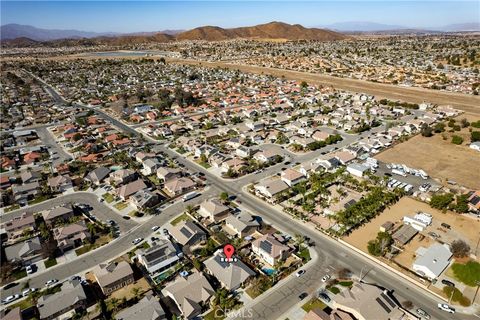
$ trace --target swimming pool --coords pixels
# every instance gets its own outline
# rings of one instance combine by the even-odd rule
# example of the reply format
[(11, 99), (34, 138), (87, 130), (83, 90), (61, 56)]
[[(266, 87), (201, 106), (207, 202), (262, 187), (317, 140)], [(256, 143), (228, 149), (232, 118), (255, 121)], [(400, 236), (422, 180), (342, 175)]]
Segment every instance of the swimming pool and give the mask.
[(263, 268), (262, 270), (266, 275), (270, 276), (276, 273), (276, 270), (274, 269), (267, 268)]

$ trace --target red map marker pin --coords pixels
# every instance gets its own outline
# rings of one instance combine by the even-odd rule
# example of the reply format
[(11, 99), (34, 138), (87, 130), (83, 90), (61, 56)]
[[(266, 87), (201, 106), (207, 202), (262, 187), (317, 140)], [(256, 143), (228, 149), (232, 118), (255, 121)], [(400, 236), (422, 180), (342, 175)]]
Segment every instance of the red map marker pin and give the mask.
[(234, 254), (235, 248), (230, 244), (228, 244), (224, 246), (223, 250), (225, 255), (227, 259), (227, 261), (230, 261), (233, 254)]

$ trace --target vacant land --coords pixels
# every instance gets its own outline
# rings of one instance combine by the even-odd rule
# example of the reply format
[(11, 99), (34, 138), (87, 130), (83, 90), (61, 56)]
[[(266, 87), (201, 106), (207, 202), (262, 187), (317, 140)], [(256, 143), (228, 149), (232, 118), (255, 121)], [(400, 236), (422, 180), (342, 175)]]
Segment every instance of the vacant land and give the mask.
[(432, 177), (441, 179), (443, 184), (447, 180), (452, 180), (469, 188), (476, 189), (480, 189), (480, 171), (473, 168), (480, 168), (480, 157), (478, 152), (465, 145), (453, 145), (449, 139), (443, 140), (441, 134), (436, 134), (435, 136), (428, 138), (418, 135), (383, 152), (375, 156), (378, 160), (389, 163), (401, 163), (413, 168), (422, 169), (428, 173)]
[[(379, 231), (380, 226), (387, 221), (395, 222), (401, 220), (405, 215), (412, 216), (418, 211), (426, 212), (433, 216), (433, 223), (431, 227), (427, 228), (424, 232), (426, 234), (431, 231), (441, 235), (442, 239), (447, 237), (447, 233), (457, 234), (457, 232), (461, 233), (461, 237), (470, 244), (473, 252), (475, 250), (476, 244), (479, 239), (480, 220), (468, 217), (451, 212), (443, 213), (440, 211), (432, 208), (427, 204), (408, 197), (404, 197), (394, 205), (387, 209), (366, 225), (352, 232), (349, 236), (345, 238), (345, 241), (366, 252), (368, 241), (374, 239)], [(405, 251), (397, 258), (401, 260), (403, 255), (412, 257), (411, 256), (420, 245), (428, 247), (432, 242), (427, 236), (423, 241), (419, 241), (418, 236), (405, 247)], [(445, 222), (451, 226), (451, 231), (444, 230), (442, 232), (436, 228), (441, 222)]]

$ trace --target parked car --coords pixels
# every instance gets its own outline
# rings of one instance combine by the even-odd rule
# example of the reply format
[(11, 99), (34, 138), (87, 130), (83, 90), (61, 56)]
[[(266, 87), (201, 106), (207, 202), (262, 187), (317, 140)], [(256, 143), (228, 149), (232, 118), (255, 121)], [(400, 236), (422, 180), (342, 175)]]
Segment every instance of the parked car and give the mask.
[(144, 238), (137, 238), (133, 240), (132, 243), (132, 244), (136, 245), (144, 240), (142, 239)]
[(71, 277), (70, 280), (73, 281), (77, 280), (81, 280), (81, 277), (77, 275), (75, 275)]
[(27, 288), (29, 289), (25, 289), (22, 293), (22, 296), (25, 297), (29, 295), (29, 294), (34, 292), (38, 289), (34, 288)]
[(28, 265), (27, 264), (26, 269), (27, 274), (31, 274), (34, 273), (34, 267), (33, 269), (32, 265)]
[(58, 279), (50, 279), (52, 280), (48, 280), (45, 284), (46, 286), (50, 286), (55, 284), (58, 283)]
[(451, 226), (449, 224), (445, 223), (441, 223), (441, 226), (447, 229), (451, 229)]
[(455, 309), (450, 306), (446, 304), (439, 303), (438, 306), (439, 309), (453, 314), (455, 313)]
[(157, 231), (160, 227), (158, 226), (154, 226), (150, 229), (153, 231)]
[(425, 311), (422, 309), (418, 308), (416, 311), (417, 314), (422, 317), (426, 319), (430, 319), (430, 315)]
[(295, 275), (297, 276), (295, 277), (299, 277), (303, 275), (303, 273), (304, 275), (306, 271), (302, 269), (302, 270), (297, 271)]
[(331, 299), (326, 293), (322, 292), (320, 293), (319, 294), (319, 298), (326, 302), (331, 302)]
[(11, 303), (12, 302), (20, 298), (20, 295), (18, 294), (14, 294), (16, 295), (11, 295), (7, 297), (3, 300), (1, 301), (5, 304)]
[(328, 275), (326, 275), (322, 278), (322, 282), (327, 282), (331, 277), (331, 276), (327, 274)]
[(308, 296), (308, 294), (304, 292), (305, 293), (302, 293), (298, 296), (300, 300), (302, 300)]
[(449, 286), (454, 287), (455, 285), (454, 283), (446, 279), (442, 279), (441, 282), (443, 284), (447, 286)]

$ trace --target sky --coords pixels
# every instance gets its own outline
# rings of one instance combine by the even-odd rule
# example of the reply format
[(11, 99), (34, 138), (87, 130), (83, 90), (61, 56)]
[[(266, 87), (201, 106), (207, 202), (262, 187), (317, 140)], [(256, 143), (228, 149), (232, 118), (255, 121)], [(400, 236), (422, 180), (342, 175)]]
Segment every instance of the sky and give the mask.
[(306, 2), (294, 1), (5, 1), (1, 0), (1, 25), (15, 23), (50, 29), (73, 29), (85, 31), (128, 33), (126, 32), (158, 31), (168, 29), (189, 29), (205, 25), (213, 25), (226, 28), (231, 27), (246, 26), (275, 21), (301, 24), (308, 27), (321, 26), (342, 22), (362, 21), (418, 28), (426, 28), (439, 27), (451, 24), (476, 22), (480, 21), (480, 0), (466, 1), (421, 1), (391, 0), (363, 1), (359, 0), (349, 1), (310, 1)]

